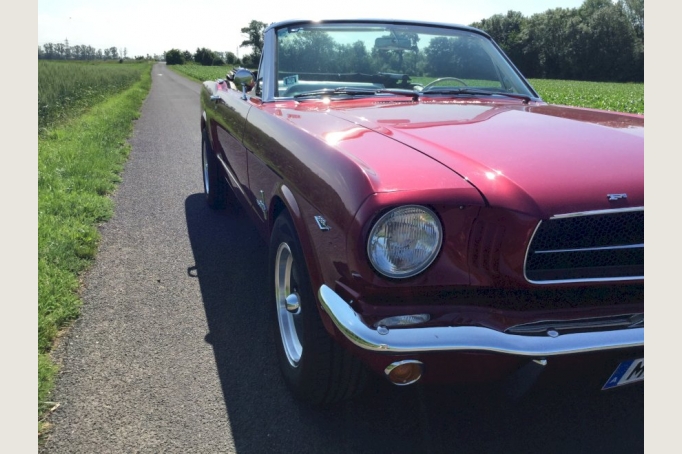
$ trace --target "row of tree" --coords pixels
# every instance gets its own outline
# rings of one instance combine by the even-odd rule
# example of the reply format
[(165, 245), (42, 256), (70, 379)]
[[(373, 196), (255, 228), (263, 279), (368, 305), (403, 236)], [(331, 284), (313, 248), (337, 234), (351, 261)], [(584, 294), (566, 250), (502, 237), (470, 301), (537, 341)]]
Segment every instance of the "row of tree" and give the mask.
[[(123, 48), (120, 53), (117, 47), (113, 47), (102, 49), (97, 49), (88, 45), (80, 45), (70, 46), (68, 39), (61, 43), (47, 43), (38, 47), (38, 59), (61, 60), (94, 60), (127, 59), (127, 48)], [(146, 57), (138, 56), (135, 59), (143, 59)], [(146, 59), (152, 59), (152, 56), (147, 55)]]
[(310, 31), (304, 34), (291, 34), (279, 42), (278, 69), (279, 73), (304, 74), (326, 73), (330, 74), (365, 74), (394, 73), (421, 76), (442, 77), (456, 75), (464, 78), (484, 80), (498, 80), (498, 75), (490, 58), (481, 47), (481, 40), (470, 40), (459, 37), (436, 37), (430, 40), (428, 45), (419, 50), (419, 36), (415, 33), (395, 33), (383, 37), (389, 42), (396, 40), (403, 41), (406, 49), (389, 49), (381, 45), (382, 39), (378, 38), (374, 46), (369, 47), (362, 41), (346, 44), (338, 43), (329, 34), (319, 31)]
[(520, 12), (510, 11), (505, 15), (496, 15), (470, 25), (488, 32), (526, 77), (537, 78), (604, 81), (644, 81), (644, 0), (620, 0), (614, 4), (611, 0), (585, 0), (580, 8), (557, 8), (526, 18)]
[[(537, 78), (603, 81), (644, 81), (644, 0), (585, 0), (579, 8), (557, 8), (527, 17), (516, 11), (496, 15), (470, 25), (488, 32), (526, 77)], [(360, 43), (332, 48), (340, 66), (348, 66), (360, 71), (388, 71), (399, 68), (412, 74), (438, 73), (453, 42), (436, 43), (423, 55), (418, 57), (409, 53), (382, 53), (372, 49), (367, 49)], [(254, 20), (240, 30), (247, 37), (240, 47), (250, 47), (253, 51), (240, 60), (232, 53), (221, 54), (207, 49), (199, 49), (192, 55), (185, 51), (182, 59), (174, 49), (172, 63), (177, 64), (193, 61), (206, 65), (225, 64), (257, 67), (262, 50), (265, 23)], [(332, 44), (327, 42), (324, 36), (316, 36), (311, 43), (299, 43), (283, 51), (300, 64), (302, 59), (315, 60), (316, 56), (330, 55)], [(166, 59), (171, 64), (167, 52)]]
[(241, 32), (249, 37), (241, 43), (240, 47), (250, 47), (252, 52), (243, 56), (240, 60), (233, 52), (225, 52), (215, 51), (205, 48), (198, 48), (193, 54), (186, 50), (184, 51), (174, 48), (164, 53), (166, 63), (170, 65), (178, 65), (193, 62), (206, 66), (239, 65), (251, 68), (257, 67), (259, 63), (263, 46), (263, 33), (268, 24), (253, 19), (248, 26), (242, 28)]
[(184, 51), (174, 48), (164, 52), (164, 59), (168, 65), (180, 65), (191, 62), (195, 62), (204, 66), (238, 65), (242, 63), (233, 52), (225, 52), (213, 51), (207, 48), (197, 48), (196, 52), (192, 53), (186, 50)]

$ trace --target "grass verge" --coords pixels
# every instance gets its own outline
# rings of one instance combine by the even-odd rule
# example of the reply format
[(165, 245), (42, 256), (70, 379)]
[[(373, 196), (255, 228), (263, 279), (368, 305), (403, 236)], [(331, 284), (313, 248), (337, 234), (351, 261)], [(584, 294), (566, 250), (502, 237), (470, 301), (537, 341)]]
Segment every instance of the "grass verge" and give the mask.
[(39, 382), (38, 397), (39, 436), (46, 430), (45, 417), (56, 404), (49, 399), (59, 367), (50, 359), (50, 352), (58, 335), (80, 312), (81, 301), (78, 294), (80, 285), (79, 276), (90, 264), (95, 255), (99, 239), (98, 224), (110, 218), (113, 213), (113, 203), (109, 196), (120, 181), (120, 175), (130, 150), (127, 140), (133, 129), (133, 120), (139, 117), (140, 109), (151, 87), (151, 68), (142, 73), (141, 79), (119, 94), (110, 96), (83, 115), (41, 135), (38, 140), (38, 371)]

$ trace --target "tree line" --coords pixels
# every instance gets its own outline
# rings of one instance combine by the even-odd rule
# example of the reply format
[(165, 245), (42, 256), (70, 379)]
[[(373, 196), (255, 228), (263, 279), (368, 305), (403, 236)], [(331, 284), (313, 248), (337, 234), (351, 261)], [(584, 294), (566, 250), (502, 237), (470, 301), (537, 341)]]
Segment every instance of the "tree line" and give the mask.
[(263, 46), (263, 33), (268, 24), (256, 20), (252, 20), (248, 26), (241, 28), (241, 32), (249, 37), (241, 43), (240, 47), (250, 47), (252, 52), (245, 55), (240, 59), (232, 52), (228, 52), (213, 51), (207, 48), (199, 48), (193, 53), (175, 48), (164, 52), (165, 62), (170, 65), (178, 65), (193, 62), (206, 66), (239, 65), (251, 68), (258, 67)]
[(193, 53), (174, 48), (164, 53), (164, 59), (168, 65), (180, 65), (193, 62), (206, 66), (239, 65), (243, 62), (232, 52), (228, 52), (213, 51), (207, 48), (199, 48)]
[[(45, 60), (113, 60), (128, 59), (127, 48), (123, 48), (120, 52), (116, 46), (103, 49), (97, 49), (89, 45), (78, 45), (70, 46), (67, 38), (63, 43), (47, 43), (38, 47), (38, 60)], [(145, 56), (136, 56), (135, 60), (148, 60), (155, 59), (159, 60), (163, 57), (156, 55), (152, 56), (148, 54)]]
[(317, 31), (310, 31), (304, 34), (292, 34), (279, 43), (278, 68), (279, 74), (310, 74), (323, 73), (375, 75), (379, 73), (407, 74), (411, 76), (421, 76), (442, 77), (456, 74), (460, 77), (479, 80), (497, 80), (498, 75), (489, 56), (483, 51), (478, 41), (472, 41), (455, 37), (434, 37), (420, 52), (418, 44), (420, 39), (419, 34), (394, 32), (384, 37), (388, 42), (396, 40), (404, 42), (406, 49), (387, 49), (381, 43), (382, 38), (378, 38), (374, 46), (369, 47), (362, 41), (345, 44), (337, 42), (327, 32)]
[[(526, 77), (533, 78), (624, 82), (644, 82), (644, 0), (585, 0), (579, 8), (555, 8), (527, 17), (516, 11), (495, 15), (470, 25), (486, 32), (492, 37)], [(412, 74), (439, 72), (438, 68), (454, 43), (445, 41), (434, 44), (425, 54), (422, 61), (408, 54), (382, 53), (372, 49), (365, 49), (362, 43), (347, 45), (345, 49), (334, 49), (339, 65), (352, 67), (357, 70), (390, 70), (399, 67)], [(228, 64), (256, 68), (261, 55), (265, 23), (254, 20), (240, 31), (247, 37), (240, 47), (251, 47), (252, 52), (240, 59), (230, 52), (222, 54), (203, 48), (193, 54), (175, 49), (165, 53), (167, 64), (181, 64), (192, 61), (205, 65)], [(316, 36), (313, 42), (301, 43), (283, 51), (300, 63), (304, 59), (312, 59), (311, 65), (315, 64), (315, 56), (328, 55), (332, 44), (326, 41), (324, 36)]]
[(579, 8), (557, 8), (526, 18), (520, 12), (510, 11), (505, 15), (499, 14), (470, 25), (488, 32), (525, 76), (531, 78), (626, 82), (644, 82), (644, 0), (620, 0), (614, 4), (611, 0), (586, 0)]

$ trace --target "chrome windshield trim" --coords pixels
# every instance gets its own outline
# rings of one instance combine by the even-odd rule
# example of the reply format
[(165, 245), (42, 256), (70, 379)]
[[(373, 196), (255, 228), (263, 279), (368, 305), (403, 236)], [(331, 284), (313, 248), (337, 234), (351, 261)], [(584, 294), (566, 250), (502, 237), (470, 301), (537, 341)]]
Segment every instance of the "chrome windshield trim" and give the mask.
[(410, 328), (390, 329), (388, 333), (382, 334), (364, 324), (359, 315), (339, 295), (326, 285), (321, 285), (318, 294), (322, 307), (342, 334), (358, 347), (371, 351), (390, 353), (403, 353), (465, 351), (491, 352), (534, 357), (539, 356), (544, 357), (549, 356), (636, 347), (644, 346), (644, 328), (636, 328), (560, 335), (556, 337), (544, 337), (507, 334), (488, 328), (471, 326)]
[(608, 214), (620, 213), (629, 212), (644, 211), (644, 207), (628, 207), (630, 208), (610, 209), (589, 211), (559, 214), (551, 216), (550, 219), (559, 219), (564, 218), (586, 216)]

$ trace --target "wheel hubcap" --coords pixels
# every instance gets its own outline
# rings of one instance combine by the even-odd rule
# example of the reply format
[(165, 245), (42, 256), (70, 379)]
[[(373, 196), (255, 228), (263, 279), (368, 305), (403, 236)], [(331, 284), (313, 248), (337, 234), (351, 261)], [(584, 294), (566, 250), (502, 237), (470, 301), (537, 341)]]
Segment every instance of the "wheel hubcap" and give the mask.
[(288, 244), (282, 243), (278, 248), (275, 263), (275, 287), (278, 323), (285, 354), (292, 367), (297, 367), (301, 358), (303, 349), (299, 337), (299, 330), (301, 323), (300, 299), (296, 287), (296, 282), (292, 275), (293, 267), (293, 256)]
[(293, 293), (286, 297), (285, 303), (287, 311), (292, 314), (297, 314), (300, 308), (300, 306), (298, 294), (294, 293)]

